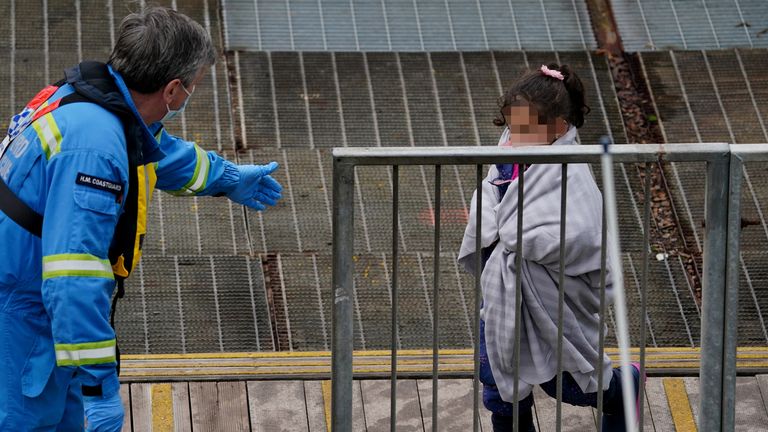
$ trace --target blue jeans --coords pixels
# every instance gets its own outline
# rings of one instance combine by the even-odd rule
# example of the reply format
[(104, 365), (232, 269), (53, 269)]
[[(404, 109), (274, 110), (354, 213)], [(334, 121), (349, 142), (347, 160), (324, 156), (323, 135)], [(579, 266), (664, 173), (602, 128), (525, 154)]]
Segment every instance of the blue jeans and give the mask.
[[(492, 422), (495, 432), (513, 431), (513, 404), (502, 400), (490, 367), (484, 335), (484, 321), (480, 321), (480, 380), (483, 384), (483, 401), (485, 408), (492, 412)], [(609, 388), (603, 392), (604, 408), (603, 430), (607, 432), (617, 432), (624, 431), (621, 380), (620, 372), (617, 367), (613, 372)], [(563, 372), (562, 401), (571, 405), (597, 407), (597, 393), (584, 393), (569, 372)], [(518, 409), (519, 417), (519, 430), (525, 432), (535, 431), (532, 410), (534, 399), (532, 393), (520, 401)], [(550, 397), (556, 398), (556, 385), (557, 377), (539, 385)], [(639, 375), (635, 374), (637, 383)], [(638, 392), (636, 383), (635, 392)]]

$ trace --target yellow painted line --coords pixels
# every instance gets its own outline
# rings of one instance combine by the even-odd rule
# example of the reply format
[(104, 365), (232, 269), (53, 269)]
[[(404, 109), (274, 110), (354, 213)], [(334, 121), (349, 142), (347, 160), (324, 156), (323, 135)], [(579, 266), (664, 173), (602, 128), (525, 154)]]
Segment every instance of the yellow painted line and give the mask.
[[(257, 358), (284, 357), (331, 357), (331, 351), (280, 351), (278, 352), (254, 352), (212, 353), (168, 354), (131, 354), (121, 355), (121, 359), (132, 360), (182, 359)], [(353, 352), (353, 356), (391, 356), (391, 351), (387, 350), (359, 350)], [(432, 355), (432, 349), (413, 349), (409, 350), (398, 350), (399, 354), (405, 356), (415, 355), (428, 356)], [(445, 349), (440, 351), (440, 355), (472, 355), (473, 351), (470, 349)]]
[[(331, 365), (330, 361), (324, 360), (309, 361), (293, 360), (294, 361), (256, 362), (155, 362), (150, 361), (144, 362), (127, 362), (122, 365), (123, 369), (127, 371), (133, 369), (183, 369), (240, 368), (269, 368), (273, 369), (286, 368), (318, 367), (327, 368)], [(662, 358), (648, 357), (645, 364), (650, 368), (698, 367), (699, 362), (697, 357)], [(768, 367), (767, 356), (756, 356), (738, 357), (737, 366)], [(368, 359), (358, 359), (353, 362), (353, 367), (371, 366), (392, 367), (389, 359), (384, 360)], [(431, 357), (421, 359), (400, 359), (397, 363), (402, 366), (423, 366), (431, 368)], [(440, 360), (439, 365), (461, 365), (472, 366), (472, 358), (445, 358)], [(639, 359), (634, 356), (630, 356), (630, 360), (635, 361)], [(613, 359), (614, 361), (618, 361), (617, 357)]]
[[(181, 376), (185, 377), (194, 376), (218, 376), (222, 375), (231, 376), (288, 375), (325, 374), (330, 374), (330, 369), (317, 369), (301, 370), (301, 369), (289, 371), (281, 370), (244, 370), (198, 369), (196, 370), (185, 370), (181, 371), (171, 370), (165, 370), (144, 372), (136, 371), (121, 373), (121, 377), (142, 377), (165, 376)], [(467, 365), (462, 367), (439, 367), (439, 372), (467, 372), (475, 370), (471, 365)], [(379, 373), (390, 373), (390, 368), (371, 368), (367, 369), (353, 369), (354, 374)], [(426, 367), (404, 367), (398, 370), (400, 372), (422, 372), (431, 371), (431, 368)]]
[[(228, 362), (218, 363), (196, 362), (138, 363), (121, 363), (121, 368), (128, 369), (145, 369), (196, 368), (210, 368), (214, 367), (229, 368), (247, 367), (272, 368), (306, 366), (325, 367), (330, 367), (331, 363), (329, 358), (328, 360), (312, 361), (301, 361), (301, 360), (277, 362)], [(388, 360), (354, 360), (353, 366), (388, 366), (392, 363)], [(426, 358), (422, 359), (399, 359), (397, 365), (421, 365), (429, 363), (431, 366), (432, 358)], [(461, 358), (457, 359), (440, 359), (438, 364), (472, 364), (472, 358), (464, 359)]]
[(174, 428), (172, 384), (151, 384), (152, 428), (153, 432), (172, 432)]
[[(315, 359), (311, 360), (294, 360), (288, 359), (281, 361), (223, 361), (219, 363), (195, 361), (184, 362), (180, 361), (161, 361), (157, 360), (137, 361), (126, 360), (121, 366), (126, 369), (147, 368), (180, 368), (211, 367), (279, 367), (314, 366), (330, 366), (330, 358)], [(669, 368), (676, 364), (695, 362), (699, 361), (699, 354), (694, 355), (655, 355), (646, 357), (646, 363), (650, 365), (663, 365), (665, 360), (679, 360), (670, 364)], [(378, 358), (360, 358), (352, 360), (355, 366), (378, 365), (390, 365), (392, 361), (388, 358), (377, 359)], [(398, 365), (411, 365), (427, 363), (431, 363), (432, 359), (430, 355), (421, 359), (412, 357), (399, 359)], [(472, 362), (472, 358), (468, 356), (457, 357), (453, 356), (449, 358), (442, 358), (438, 361), (442, 364), (463, 364)], [(758, 362), (768, 360), (768, 352), (766, 355), (758, 354), (742, 354), (737, 356), (737, 361), (744, 362), (753, 360)], [(630, 356), (632, 361), (639, 361), (639, 356)], [(610, 355), (613, 361), (618, 361), (618, 356)]]
[(676, 432), (696, 432), (697, 428), (695, 423), (688, 396), (683, 379), (679, 378), (664, 378), (663, 383), (668, 403), (675, 427)]
[[(256, 359), (269, 358), (286, 358), (331, 357), (330, 351), (295, 351), (291, 352), (252, 352), (218, 353), (168, 354), (128, 354), (120, 356), (124, 360), (146, 360), (213, 359), (235, 359), (252, 358)], [(668, 354), (686, 356), (684, 355), (695, 356), (700, 354), (700, 348), (678, 347), (661, 347), (657, 348), (646, 348), (646, 354), (653, 356)], [(768, 347), (740, 347), (736, 350), (739, 356), (768, 356)], [(357, 357), (391, 357), (391, 350), (369, 350), (367, 351), (354, 351), (353, 355)], [(398, 350), (399, 356), (432, 356), (432, 350), (425, 349), (415, 350)], [(441, 356), (460, 355), (471, 356), (474, 352), (470, 349), (447, 349), (438, 351)], [(618, 355), (618, 348), (606, 348), (606, 352), (610, 355)], [(630, 354), (639, 354), (639, 348), (635, 347), (630, 349)]]
[(324, 404), (325, 417), (326, 421), (326, 428), (327, 432), (331, 431), (331, 380), (326, 380), (321, 382), (321, 386)]
[[(200, 368), (167, 369), (155, 368), (137, 368), (133, 370), (127, 369), (121, 372), (121, 377), (171, 377), (176, 376), (183, 377), (206, 376), (270, 376), (281, 375), (285, 376), (300, 375), (321, 375), (330, 373), (330, 366), (320, 366), (315, 368), (296, 368), (292, 367), (278, 368), (218, 368), (214, 367)], [(672, 363), (650, 363), (646, 365), (647, 370), (682, 369), (696, 369), (700, 366), (699, 362), (676, 362)], [(471, 363), (453, 365), (439, 365), (438, 372), (469, 372), (474, 369)], [(353, 374), (380, 373), (387, 373), (392, 370), (386, 364), (379, 367), (353, 367)], [(398, 372), (423, 373), (430, 373), (432, 369), (430, 365), (425, 364), (417, 365), (402, 365)], [(768, 369), (768, 362), (738, 362), (737, 367), (749, 367), (763, 369)]]
[[(123, 376), (128, 378), (195, 377), (234, 376), (249, 377), (312, 375), (310, 376), (330, 376), (330, 351), (313, 351), (308, 352), (262, 352), (143, 355), (123, 356)], [(700, 352), (699, 348), (667, 347), (665, 348), (647, 348), (646, 369), (661, 371), (672, 369), (698, 369), (700, 365)], [(390, 350), (374, 350), (370, 351), (356, 351), (352, 369), (355, 375), (373, 374), (385, 374), (391, 371)], [(400, 372), (428, 374), (432, 371), (432, 350), (398, 350)], [(439, 372), (468, 372), (473, 369), (472, 350), (451, 349), (440, 351)], [(738, 349), (737, 368), (768, 369), (768, 347), (742, 347)], [(638, 361), (639, 348), (632, 348), (630, 357), (634, 361)], [(618, 361), (616, 348), (607, 350), (613, 361)]]
[(310, 357), (330, 357), (330, 351), (281, 352), (256, 352), (210, 353), (176, 354), (129, 354), (121, 355), (121, 359), (130, 360), (162, 360), (167, 359), (171, 360), (180, 359), (230, 359), (253, 358), (279, 358)]

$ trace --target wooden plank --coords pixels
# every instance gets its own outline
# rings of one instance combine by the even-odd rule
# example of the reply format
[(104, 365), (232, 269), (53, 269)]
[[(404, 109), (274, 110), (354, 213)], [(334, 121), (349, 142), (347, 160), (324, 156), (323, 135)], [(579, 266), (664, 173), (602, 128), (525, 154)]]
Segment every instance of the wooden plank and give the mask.
[(754, 377), (737, 377), (736, 386), (735, 430), (755, 431), (760, 430), (764, 430), (768, 424), (768, 414), (765, 408), (764, 400), (761, 394), (757, 379)]
[(304, 392), (307, 411), (309, 432), (327, 432), (329, 428), (326, 422), (326, 418), (324, 398), (323, 394), (321, 381), (314, 380), (304, 381)]
[(189, 384), (190, 393), (192, 428), (196, 431), (209, 431), (213, 432), (222, 431), (244, 431), (249, 430), (248, 413), (248, 406), (245, 382), (193, 382)]
[[(479, 430), (483, 432), (493, 432), (493, 429), (491, 421), (491, 412), (485, 408), (482, 398), (483, 385), (480, 383), (478, 410), (479, 410), (479, 417), (480, 421)], [(472, 406), (472, 400), (473, 382), (474, 381), (470, 380), (470, 386), (469, 390), (470, 394), (470, 409)]]
[(331, 413), (332, 409), (332, 384), (331, 380), (324, 380), (321, 384), (322, 391), (324, 403), (324, 410), (326, 421), (327, 426), (328, 424), (328, 431), (330, 431), (332, 427), (332, 417)]
[[(441, 379), (438, 384), (438, 431), (466, 431), (472, 429), (472, 380), (466, 379)], [(431, 430), (432, 426), (432, 380), (418, 380), (417, 384), (425, 430)]]
[(353, 383), (353, 420), (352, 431), (365, 431), (366, 429), (364, 411), (362, 399), (362, 389), (359, 381), (355, 380)]
[(303, 381), (252, 381), (248, 383), (249, 406), (252, 430), (268, 432), (275, 431), (294, 431), (299, 432), (308, 430), (308, 423)]
[(152, 428), (152, 432), (172, 432), (174, 423), (173, 402), (172, 385), (167, 383), (151, 384), (151, 406)]
[(756, 379), (758, 383), (758, 387), (760, 391), (766, 412), (768, 412), (768, 375), (756, 375)]
[(643, 431), (655, 431), (657, 430), (654, 424), (654, 420), (652, 415), (648, 397), (648, 381), (646, 381), (645, 386), (644, 392), (643, 415)]
[(130, 392), (131, 396), (132, 427), (134, 431), (152, 431), (151, 394), (151, 384), (131, 384)]
[[(368, 380), (361, 382), (362, 398), (366, 424), (368, 432), (383, 432), (390, 431), (391, 421), (390, 417), (391, 387), (391, 380)], [(397, 399), (396, 430), (401, 431), (424, 431), (424, 426), (422, 420), (418, 391), (415, 380), (399, 380), (397, 386)]]
[(682, 378), (685, 384), (686, 391), (688, 395), (689, 404), (692, 412), (695, 424), (698, 425), (699, 415), (699, 406), (700, 402), (699, 391), (699, 377), (686, 377)]
[(172, 384), (173, 405), (174, 425), (174, 431), (179, 432), (192, 432), (189, 389), (189, 384), (185, 382), (181, 383), (176, 383)]
[(125, 416), (123, 425), (122, 432), (132, 432), (131, 411), (130, 386), (127, 384), (122, 384), (120, 387), (120, 394), (122, 402), (124, 409)]
[[(666, 395), (663, 385), (662, 378), (649, 378), (646, 384), (646, 406), (650, 409), (653, 425), (656, 431), (673, 431), (675, 430), (673, 421)], [(646, 425), (645, 429), (648, 430), (648, 424), (651, 420), (646, 417)]]
[[(307, 379), (311, 376), (317, 379), (325, 379), (330, 371), (330, 353), (321, 351), (312, 352), (244, 353), (213, 353), (142, 355), (124, 356), (121, 378), (128, 381), (146, 382), (151, 381), (167, 381), (172, 377), (179, 378), (212, 380), (218, 377), (248, 379), (279, 378)], [(698, 372), (700, 352), (699, 348), (668, 347), (664, 348), (647, 348), (646, 370), (664, 373), (668, 368)], [(387, 376), (391, 368), (389, 353), (385, 351), (369, 351), (355, 356), (354, 372), (357, 377)], [(429, 372), (432, 366), (432, 350), (401, 350), (399, 360), (402, 366), (399, 371), (405, 373)], [(448, 371), (471, 374), (473, 369), (472, 350), (443, 349), (440, 355), (441, 360), (447, 361), (439, 367), (443, 371)], [(768, 369), (768, 347), (740, 347), (738, 351), (738, 365)], [(617, 350), (608, 348), (608, 355), (617, 362)], [(631, 358), (636, 359), (637, 350), (633, 349)]]
[(491, 412), (485, 408), (481, 399), (479, 408), (480, 424), (480, 428), (482, 432), (493, 432), (493, 427), (491, 421)]
[[(583, 431), (596, 430), (595, 417), (593, 413), (592, 408), (575, 406), (563, 403), (562, 408), (562, 431)], [(551, 397), (537, 386), (533, 389), (535, 405), (535, 412), (534, 423), (537, 417), (539, 423), (537, 429), (541, 432), (556, 430), (556, 409), (557, 403), (556, 399)]]

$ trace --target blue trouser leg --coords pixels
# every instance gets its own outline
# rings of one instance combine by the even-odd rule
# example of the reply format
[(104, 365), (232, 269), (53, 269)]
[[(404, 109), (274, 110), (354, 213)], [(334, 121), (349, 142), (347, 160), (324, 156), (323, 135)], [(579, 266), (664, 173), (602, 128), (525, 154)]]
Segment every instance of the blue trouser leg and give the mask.
[[(74, 394), (71, 404), (69, 400), (70, 385), (73, 381), (74, 369), (54, 367), (55, 357), (50, 339), (50, 328), (46, 318), (30, 313), (1, 311), (0, 316), (0, 393), (0, 430), (5, 431), (54, 431), (62, 421), (65, 411), (70, 414), (69, 406), (74, 407), (76, 403)], [(82, 426), (83, 412), (80, 404), (79, 413), (71, 415), (78, 417)], [(40, 352), (48, 353), (41, 357)]]
[[(480, 322), (480, 351), (479, 355), (480, 363), (480, 380), (483, 384), (483, 404), (492, 414), (491, 419), (495, 432), (512, 431), (513, 414), (514, 404), (503, 400), (500, 395), (494, 379), (488, 358), (486, 345), (484, 335), (484, 329), (485, 325), (483, 319)], [(532, 394), (520, 401), (518, 409), (519, 419), (519, 430), (523, 432), (535, 431), (532, 412), (533, 400), (533, 396)]]
[(61, 422), (57, 428), (57, 432), (78, 431), (84, 430), (84, 409), (82, 393), (79, 381), (73, 379), (68, 389), (67, 393), (64, 413)]
[[(604, 407), (603, 426), (603, 431), (608, 432), (625, 432), (623, 401), (621, 378), (620, 368), (616, 368), (612, 370), (612, 377), (610, 383), (609, 388), (603, 392)], [(571, 405), (597, 407), (597, 393), (584, 393), (572, 377), (570, 373), (566, 372), (563, 375), (563, 402), (567, 403)], [(541, 384), (541, 388), (551, 397), (556, 398), (556, 378), (545, 383)], [(634, 367), (632, 368), (635, 380), (635, 394), (637, 394), (637, 389), (639, 373)]]
[[(512, 431), (512, 422), (513, 404), (502, 399), (495, 384), (488, 358), (486, 344), (484, 336), (484, 320), (480, 321), (480, 380), (483, 384), (483, 402), (485, 407), (492, 412), (492, 422), (495, 432)], [(623, 413), (622, 392), (620, 371), (617, 367), (613, 372), (609, 388), (603, 392), (604, 407), (603, 430), (607, 432), (624, 432), (623, 421), (624, 417)], [(584, 393), (569, 372), (563, 372), (563, 402), (577, 406), (586, 406), (597, 407), (597, 393)], [(524, 432), (535, 431), (532, 414), (533, 398), (532, 394), (520, 401), (519, 412), (519, 430)], [(551, 397), (556, 398), (556, 377), (540, 386)], [(633, 367), (637, 384), (639, 375)]]

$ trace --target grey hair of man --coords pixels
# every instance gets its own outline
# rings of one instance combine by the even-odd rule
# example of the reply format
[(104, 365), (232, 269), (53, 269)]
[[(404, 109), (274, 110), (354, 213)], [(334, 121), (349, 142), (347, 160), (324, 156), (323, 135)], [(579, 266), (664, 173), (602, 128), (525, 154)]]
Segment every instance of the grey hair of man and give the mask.
[(216, 60), (216, 52), (209, 34), (201, 25), (185, 15), (165, 7), (152, 6), (126, 16), (121, 23), (117, 40), (107, 63), (122, 75), (129, 89), (146, 94), (154, 93), (171, 81), (178, 78), (188, 88), (201, 68), (213, 65)]

